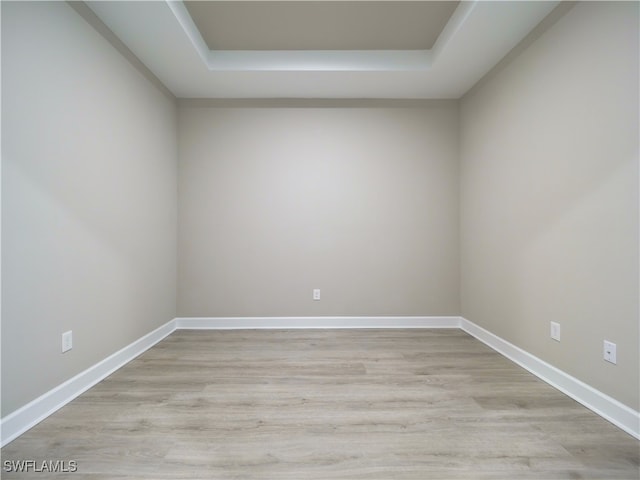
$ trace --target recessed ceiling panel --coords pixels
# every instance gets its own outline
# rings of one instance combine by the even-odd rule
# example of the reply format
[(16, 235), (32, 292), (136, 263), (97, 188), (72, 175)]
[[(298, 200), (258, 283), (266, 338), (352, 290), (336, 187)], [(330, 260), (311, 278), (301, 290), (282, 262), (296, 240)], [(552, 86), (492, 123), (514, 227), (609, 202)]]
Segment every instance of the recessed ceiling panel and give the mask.
[(248, 1), (185, 1), (185, 5), (208, 47), (212, 50), (425, 50), (431, 48), (459, 3), (454, 1)]

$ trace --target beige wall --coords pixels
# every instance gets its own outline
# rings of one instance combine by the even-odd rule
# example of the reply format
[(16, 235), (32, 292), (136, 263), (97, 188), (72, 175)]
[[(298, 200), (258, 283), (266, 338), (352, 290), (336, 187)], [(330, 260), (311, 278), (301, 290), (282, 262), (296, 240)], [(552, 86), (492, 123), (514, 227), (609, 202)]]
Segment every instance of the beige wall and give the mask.
[[(178, 316), (438, 315), (459, 315), (457, 116), (456, 102), (429, 103), (423, 108), (218, 108), (190, 103), (179, 107), (179, 237)], [(312, 301), (312, 288), (321, 288), (322, 300)]]
[[(65, 3), (2, 2), (2, 415), (7, 414), (175, 317), (176, 205), (176, 112), (174, 101), (165, 97)], [(73, 329), (74, 349), (61, 354), (61, 333)]]
[[(462, 312), (463, 316), (631, 407), (639, 410), (638, 155), (638, 3), (586, 3), (574, 7), (530, 47), (461, 101), (461, 218)], [(614, 366), (602, 360), (604, 338), (618, 345), (618, 364)], [(560, 322), (563, 336), (560, 343), (549, 339), (549, 321)]]

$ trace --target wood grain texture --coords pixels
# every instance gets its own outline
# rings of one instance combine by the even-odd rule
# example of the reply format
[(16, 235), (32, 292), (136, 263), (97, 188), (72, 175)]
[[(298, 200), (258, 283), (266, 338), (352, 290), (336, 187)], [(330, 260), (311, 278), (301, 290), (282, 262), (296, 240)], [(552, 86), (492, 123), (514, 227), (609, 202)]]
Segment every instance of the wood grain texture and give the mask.
[(1, 454), (4, 460), (76, 460), (79, 472), (73, 474), (17, 473), (3, 472), (2, 478), (164, 479), (522, 479), (640, 479), (640, 445), (638, 441), (459, 330), (248, 330), (240, 331), (178, 331), (4, 448)]

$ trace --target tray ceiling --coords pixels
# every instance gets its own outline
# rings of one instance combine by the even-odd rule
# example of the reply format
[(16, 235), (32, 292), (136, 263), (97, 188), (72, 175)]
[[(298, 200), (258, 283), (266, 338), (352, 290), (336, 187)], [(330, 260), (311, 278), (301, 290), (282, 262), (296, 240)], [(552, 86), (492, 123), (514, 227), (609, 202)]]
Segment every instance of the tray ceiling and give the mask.
[(453, 2), (355, 1), (226, 1), (190, 2), (157, 0), (153, 1), (91, 1), (86, 3), (96, 14), (162, 82), (179, 98), (459, 98), (484, 75), (561, 2), (554, 1), (469, 1)]
[(411, 1), (377, 2), (349, 1), (342, 2), (310, 1), (277, 1), (273, 2), (257, 1), (218, 1), (214, 2), (186, 1), (185, 5), (209, 50), (430, 50), (458, 5), (458, 1)]

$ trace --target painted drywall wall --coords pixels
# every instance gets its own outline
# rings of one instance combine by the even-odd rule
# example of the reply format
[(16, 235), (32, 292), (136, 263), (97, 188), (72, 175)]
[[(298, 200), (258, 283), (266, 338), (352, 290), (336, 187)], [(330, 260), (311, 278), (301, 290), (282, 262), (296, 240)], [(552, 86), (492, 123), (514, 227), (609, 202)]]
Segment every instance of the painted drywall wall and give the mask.
[[(638, 411), (639, 407), (638, 156), (638, 3), (587, 2), (576, 5), (529, 47), (461, 100), (461, 299), (463, 316)], [(603, 362), (603, 341), (607, 339), (618, 344), (618, 364)], [(561, 324), (561, 342), (549, 339), (550, 320)]]
[[(179, 105), (179, 207), (178, 316), (444, 315), (459, 314), (457, 103), (443, 100), (420, 108), (248, 108), (213, 108), (205, 101)], [(321, 288), (321, 301), (312, 300), (312, 289)]]
[[(176, 103), (155, 88), (65, 2), (2, 2), (2, 412), (4, 416), (175, 317), (176, 239)], [(61, 354), (61, 333), (73, 330), (73, 350)]]

